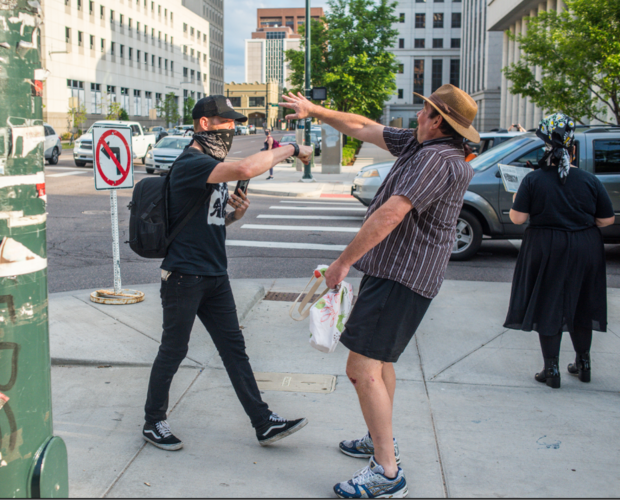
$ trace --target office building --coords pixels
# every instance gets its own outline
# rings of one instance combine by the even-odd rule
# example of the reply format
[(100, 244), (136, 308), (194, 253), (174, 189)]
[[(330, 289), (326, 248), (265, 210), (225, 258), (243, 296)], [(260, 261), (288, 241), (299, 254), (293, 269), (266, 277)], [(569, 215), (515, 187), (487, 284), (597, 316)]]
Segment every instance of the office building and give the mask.
[[(521, 50), (519, 44), (509, 39), (505, 31), (509, 30), (512, 34), (526, 34), (528, 18), (537, 16), (539, 12), (554, 10), (560, 12), (565, 9), (562, 0), (527, 0), (509, 1), (492, 0), (488, 2), (487, 13), (487, 26), (489, 33), (498, 32), (503, 34), (502, 51), (502, 68), (519, 61), (521, 56)], [(520, 124), (527, 130), (535, 128), (543, 117), (543, 110), (533, 104), (529, 99), (510, 93), (511, 84), (502, 73), (501, 80), (500, 126), (507, 128), (512, 124)], [(541, 70), (537, 67), (536, 72), (537, 77), (541, 78)]]
[(207, 20), (184, 7), (181, 0), (156, 1), (148, 0), (131, 0), (108, 2), (81, 0), (47, 0), (44, 4), (45, 23), (41, 26), (42, 64), (50, 73), (43, 88), (44, 119), (59, 132), (67, 131), (71, 126), (68, 113), (70, 104), (76, 100), (86, 110), (86, 123), (80, 127), (85, 129), (95, 121), (105, 119), (111, 103), (120, 103), (132, 120), (142, 122), (145, 126), (164, 125), (163, 120), (149, 120), (149, 113), (167, 93), (174, 93), (181, 115), (183, 97), (201, 98), (210, 91), (209, 66), (210, 26)]
[(266, 83), (237, 83), (233, 82), (225, 84), (225, 95), (230, 99), (231, 103), (237, 112), (241, 113), (248, 117), (248, 122), (244, 125), (253, 125), (259, 128), (266, 126), (272, 129), (277, 127), (282, 121), (282, 108), (276, 105), (279, 101), (281, 93), (281, 88), (278, 82), (274, 81)]
[[(300, 50), (300, 43), (303, 33), (299, 34), (299, 26), (305, 22), (305, 8), (285, 8), (281, 9), (257, 9), (257, 27), (250, 40), (246, 40), (245, 49), (245, 74), (246, 82), (256, 82), (263, 83), (276, 80), (282, 88), (291, 88), (289, 79), (290, 69), (286, 63), (284, 54), (287, 49)], [(311, 8), (311, 19), (319, 19), (323, 17), (324, 13), (322, 8)]]
[(463, 0), (461, 56), (461, 67), (460, 88), (470, 94), (478, 106), (478, 113), (472, 125), (480, 132), (486, 132), (500, 127), (500, 112), (502, 53), (500, 49), (502, 45), (503, 34), (499, 32), (487, 31), (487, 0)]
[(209, 22), (209, 68), (210, 80), (209, 93), (213, 95), (216, 94), (223, 94), (224, 86), (224, 0), (183, 0), (183, 6), (195, 13), (201, 16)]
[(449, 83), (459, 87), (461, 67), (460, 55), (461, 49), (461, 0), (400, 0), (395, 12), (398, 20), (394, 27), (398, 30), (396, 45), (389, 50), (394, 53), (398, 63), (396, 78), (397, 91), (384, 107), (383, 123), (406, 127), (417, 127), (416, 113), (423, 107), (423, 100), (413, 95), (414, 91), (422, 95), (427, 96), (444, 84)]

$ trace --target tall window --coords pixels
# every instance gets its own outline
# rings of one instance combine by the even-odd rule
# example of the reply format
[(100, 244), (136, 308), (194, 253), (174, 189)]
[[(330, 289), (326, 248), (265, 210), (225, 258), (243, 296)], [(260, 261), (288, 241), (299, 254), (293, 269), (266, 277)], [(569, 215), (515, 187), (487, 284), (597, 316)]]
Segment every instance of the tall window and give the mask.
[(454, 28), (461, 28), (461, 13), (452, 13), (452, 22), (451, 27)]
[(119, 54), (122, 59), (124, 56), (124, 45), (122, 44), (120, 44), (120, 49)]
[(129, 60), (133, 60), (133, 49), (130, 47), (128, 47), (128, 58)]
[(145, 66), (148, 65), (148, 53), (145, 52), (144, 55), (144, 62)]
[(443, 48), (443, 39), (441, 38), (437, 39), (433, 39), (433, 48)]
[(188, 27), (187, 23), (183, 23), (183, 32), (186, 33), (187, 33), (188, 29)]
[(100, 19), (102, 19), (102, 21), (105, 17), (105, 8), (102, 4), (100, 7)]
[(119, 25), (122, 27), (124, 23), (124, 16), (125, 15), (121, 14), (119, 16)]
[(65, 30), (65, 39), (66, 43), (71, 43), (71, 29), (68, 27), (66, 27)]
[(101, 52), (105, 52), (106, 50), (106, 43), (105, 39), (101, 38)]
[(136, 52), (136, 62), (140, 63), (140, 60), (141, 52), (142, 51), (138, 50)]
[(81, 0), (77, 0), (77, 10), (80, 11), (82, 10), (82, 2)]
[(101, 89), (101, 84), (92, 83), (90, 84), (91, 90), (91, 114), (102, 114)]
[(405, 44), (405, 39), (401, 38), (399, 40), (399, 48), (402, 49), (404, 48)]
[(460, 78), (460, 59), (452, 59), (450, 62), (450, 84), (458, 87), (460, 83), (459, 84)]
[(68, 78), (67, 82), (68, 98), (78, 98), (78, 105), (85, 105), (84, 83), (83, 81), (69, 80)]
[[(418, 60), (414, 60), (414, 92), (424, 96), (424, 60), (420, 59)], [(423, 104), (424, 100), (418, 96), (414, 96), (414, 104)]]
[(404, 64), (399, 64), (398, 67), (397, 73), (402, 74), (404, 73)]
[(191, 69), (193, 70), (190, 70), (190, 80), (193, 82), (195, 78), (195, 70)]
[(111, 42), (110, 47), (111, 47), (110, 52), (110, 53), (113, 57), (115, 54), (115, 42)]
[(89, 2), (89, 15), (94, 15), (94, 2), (95, 1), (91, 0)]
[(443, 60), (439, 59), (434, 59), (436, 60), (432, 60), (432, 68), (431, 89), (431, 93), (438, 89), (442, 85), (443, 73)]
[(443, 28), (444, 26), (444, 17), (443, 13), (434, 13), (433, 16), (433, 28)]
[(414, 43), (414, 47), (417, 48), (425, 48), (425, 39), (415, 39)]
[(83, 32), (79, 31), (78, 31), (77, 35), (78, 42), (78, 46), (81, 47), (83, 46)]
[(230, 97), (230, 100), (233, 107), (236, 108), (241, 107), (241, 97)]
[(252, 107), (264, 107), (265, 105), (265, 97), (263, 96), (258, 96), (254, 97), (249, 97), (249, 106)]
[(136, 89), (135, 88), (133, 93), (134, 97), (134, 115), (142, 115), (141, 96), (141, 91)]
[(405, 13), (400, 13), (399, 16), (399, 22), (401, 23), (405, 23)]
[(95, 46), (95, 37), (92, 35), (90, 35), (90, 49), (93, 50), (94, 50)]
[(161, 69), (162, 69), (162, 59), (160, 56), (158, 59), (158, 68)]
[(451, 41), (451, 48), (461, 48), (461, 39), (459, 38), (452, 38)]
[(115, 19), (115, 14), (114, 10), (110, 10), (110, 22), (113, 23)]
[(415, 28), (425, 28), (425, 14), (423, 13), (417, 13), (415, 16)]
[(130, 99), (129, 90), (130, 89), (121, 87), (121, 101), (120, 103), (122, 108), (129, 114), (130, 112)]
[(398, 99), (403, 99), (403, 93), (404, 95), (403, 89), (398, 89)]

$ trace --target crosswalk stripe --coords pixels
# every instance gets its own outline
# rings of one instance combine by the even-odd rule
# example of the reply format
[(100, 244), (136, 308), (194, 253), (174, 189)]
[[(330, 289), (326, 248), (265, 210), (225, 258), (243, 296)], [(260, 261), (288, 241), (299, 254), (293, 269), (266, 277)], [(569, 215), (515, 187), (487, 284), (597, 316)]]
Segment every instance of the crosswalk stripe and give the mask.
[(340, 232), (355, 233), (359, 232), (359, 228), (345, 227), (315, 226), (301, 226), (279, 225), (246, 224), (242, 224), (241, 229), (252, 229), (269, 230), (290, 231), (323, 232)]
[(367, 212), (367, 208), (361, 207), (332, 207), (334, 206), (326, 207), (319, 207), (311, 206), (307, 207), (299, 206), (271, 206), (270, 209), (283, 210), (292, 210), (315, 211), (346, 211)]
[(304, 250), (316, 250), (339, 251), (345, 251), (346, 245), (315, 244), (307, 243), (280, 242), (266, 241), (257, 241), (235, 240), (226, 240), (226, 246), (248, 247), (263, 248), (297, 249)]
[(69, 172), (54, 174), (47, 174), (46, 177), (60, 177), (76, 175), (80, 175), (88, 172), (80, 171), (71, 171), (73, 172)]
[(261, 214), (257, 216), (257, 218), (278, 219), (312, 220), (352, 220), (361, 221), (365, 218), (362, 216), (333, 216), (311, 215), (279, 215), (265, 214)]
[[(343, 200), (345, 201), (339, 202), (336, 201), (332, 202), (310, 201), (289, 201), (281, 200), (280, 203), (289, 204), (297, 204), (328, 205), (337, 205), (344, 206), (353, 202)], [(357, 200), (353, 200), (354, 205), (360, 205), (360, 202)]]

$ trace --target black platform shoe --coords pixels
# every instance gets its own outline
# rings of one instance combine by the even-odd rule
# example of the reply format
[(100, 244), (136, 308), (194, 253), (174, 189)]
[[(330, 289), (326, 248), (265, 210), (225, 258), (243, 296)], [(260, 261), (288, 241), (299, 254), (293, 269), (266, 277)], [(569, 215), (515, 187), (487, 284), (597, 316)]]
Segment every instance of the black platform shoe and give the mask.
[(544, 358), (544, 369), (540, 372), (535, 374), (535, 380), (542, 383), (546, 383), (548, 387), (555, 388), (560, 388), (560, 374), (558, 364), (559, 360), (558, 356), (554, 358)]
[(567, 368), (569, 373), (574, 375), (578, 375), (580, 381), (585, 382), (591, 382), (591, 365), (589, 351), (584, 353), (576, 353), (575, 363), (569, 364)]

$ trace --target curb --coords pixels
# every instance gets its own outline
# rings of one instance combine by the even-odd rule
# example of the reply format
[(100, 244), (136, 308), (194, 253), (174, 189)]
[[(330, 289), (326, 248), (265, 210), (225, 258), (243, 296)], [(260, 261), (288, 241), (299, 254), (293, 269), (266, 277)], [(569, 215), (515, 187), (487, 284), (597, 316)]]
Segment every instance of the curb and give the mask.
[(253, 307), (259, 303), (266, 296), (266, 292), (264, 286), (260, 286), (259, 290), (255, 294), (250, 301), (246, 303), (245, 307), (241, 310), (237, 311), (238, 316), (238, 320), (240, 324), (244, 321), (246, 317)]

